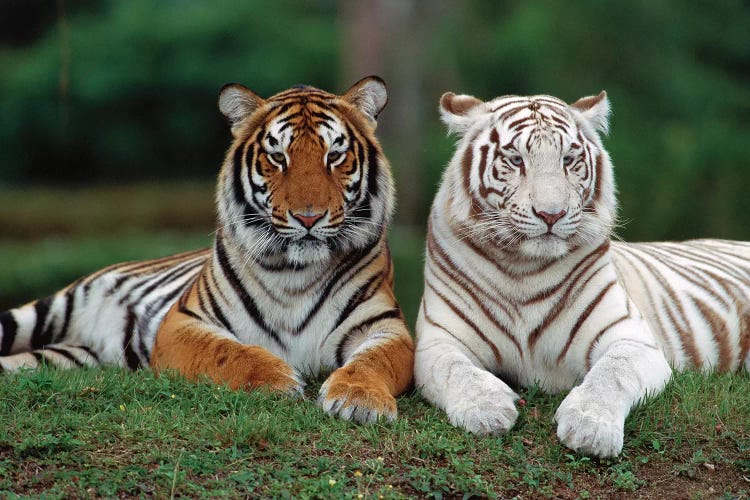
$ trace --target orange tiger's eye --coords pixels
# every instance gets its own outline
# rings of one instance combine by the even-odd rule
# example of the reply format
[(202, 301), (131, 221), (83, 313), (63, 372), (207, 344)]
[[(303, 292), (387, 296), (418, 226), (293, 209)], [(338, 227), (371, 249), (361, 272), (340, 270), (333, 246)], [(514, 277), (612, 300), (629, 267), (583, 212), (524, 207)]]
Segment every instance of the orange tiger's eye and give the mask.
[(329, 152), (327, 155), (327, 159), (328, 163), (333, 163), (340, 159), (343, 154), (344, 153), (338, 152)]
[(271, 159), (275, 162), (279, 164), (284, 164), (286, 160), (286, 156), (282, 153), (277, 153), (279, 152), (275, 153), (272, 153), (269, 155)]

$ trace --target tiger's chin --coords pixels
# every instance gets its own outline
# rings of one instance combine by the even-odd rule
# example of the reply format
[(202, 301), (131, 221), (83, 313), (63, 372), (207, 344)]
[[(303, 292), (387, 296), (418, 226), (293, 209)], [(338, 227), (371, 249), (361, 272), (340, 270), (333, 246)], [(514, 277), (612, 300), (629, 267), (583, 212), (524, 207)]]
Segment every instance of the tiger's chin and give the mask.
[(535, 259), (542, 259), (547, 260), (561, 257), (565, 255), (569, 252), (569, 242), (566, 240), (551, 234), (547, 234), (536, 237), (525, 239), (519, 243), (518, 251), (525, 257)]
[(303, 239), (302, 240), (294, 241), (289, 244), (286, 250), (286, 257), (289, 262), (298, 265), (307, 265), (328, 262), (332, 257), (332, 253), (330, 248), (324, 241)]

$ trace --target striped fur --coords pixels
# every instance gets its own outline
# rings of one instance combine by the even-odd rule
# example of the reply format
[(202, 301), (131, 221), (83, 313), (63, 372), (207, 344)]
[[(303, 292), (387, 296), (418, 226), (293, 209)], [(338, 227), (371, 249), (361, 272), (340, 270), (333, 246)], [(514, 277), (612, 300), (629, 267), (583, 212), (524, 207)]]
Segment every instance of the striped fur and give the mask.
[(609, 241), (617, 207), (612, 165), (597, 133), (607, 131), (609, 105), (605, 92), (569, 105), (551, 96), (500, 97), (486, 103), (469, 96), (443, 95), (440, 112), (450, 130), (461, 135), (456, 152), (447, 168), (429, 218), (424, 294), (417, 325), (415, 379), (426, 398), (446, 411), (453, 424), (482, 435), (509, 431), (517, 418), (515, 386), (538, 385), (551, 392), (571, 390), (555, 414), (558, 436), (567, 447), (598, 456), (615, 456), (622, 450), (624, 420), (633, 405), (644, 396), (662, 391), (674, 369), (733, 370), (750, 367), (750, 243), (704, 240), (676, 243), (629, 244)]
[(0, 314), (0, 368), (10, 371), (45, 363), (59, 367), (111, 364), (135, 368), (174, 369), (190, 378), (206, 376), (235, 388), (265, 387), (294, 394), (303, 393), (302, 375), (334, 370), (320, 390), (319, 401), (326, 412), (362, 422), (396, 418), (396, 397), (412, 381), (413, 345), (392, 290), (392, 266), (385, 236), (393, 205), (393, 189), (390, 168), (374, 135), (377, 113), (386, 105), (385, 83), (373, 76), (356, 83), (343, 97), (305, 86), (295, 87), (265, 100), (238, 84), (224, 86), (218, 105), (231, 122), (234, 139), (220, 173), (217, 192), (218, 228), (213, 248), (150, 261), (118, 264), (83, 278), (53, 296)]

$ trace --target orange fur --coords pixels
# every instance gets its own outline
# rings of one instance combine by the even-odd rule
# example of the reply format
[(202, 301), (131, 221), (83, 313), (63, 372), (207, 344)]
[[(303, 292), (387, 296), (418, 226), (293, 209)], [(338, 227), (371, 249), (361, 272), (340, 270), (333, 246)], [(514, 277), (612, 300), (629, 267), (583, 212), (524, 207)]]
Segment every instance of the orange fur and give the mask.
[[(193, 380), (201, 376), (207, 376), (218, 383), (226, 383), (231, 389), (251, 389), (262, 387), (284, 392), (294, 391), (299, 385), (294, 379), (292, 369), (282, 360), (262, 347), (246, 345), (218, 335), (207, 327), (208, 325), (180, 312), (180, 300), (168, 312), (157, 335), (150, 366), (156, 371), (174, 369), (187, 378)], [(196, 299), (195, 286), (189, 293), (187, 305)]]
[(414, 346), (411, 338), (405, 330), (403, 335), (387, 343), (373, 347), (356, 357), (346, 365), (333, 372), (326, 382), (328, 389), (326, 400), (334, 399), (345, 401), (342, 407), (353, 406), (362, 406), (381, 412), (396, 412), (396, 402), (395, 397), (403, 393), (411, 383), (413, 374)]

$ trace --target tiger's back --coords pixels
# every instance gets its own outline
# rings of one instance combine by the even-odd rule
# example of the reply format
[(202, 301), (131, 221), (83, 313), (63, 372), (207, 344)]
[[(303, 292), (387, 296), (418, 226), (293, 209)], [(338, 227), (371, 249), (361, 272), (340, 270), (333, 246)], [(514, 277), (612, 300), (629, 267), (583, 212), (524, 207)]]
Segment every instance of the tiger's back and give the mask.
[(89, 366), (111, 364), (135, 368), (148, 366), (156, 333), (164, 315), (189, 286), (210, 256), (209, 248), (150, 260), (120, 263), (105, 268), (80, 279), (55, 294), (14, 309), (0, 313), (0, 369), (13, 371), (25, 367), (32, 368), (44, 363), (59, 367)]
[(745, 242), (709, 239), (678, 242), (627, 243), (613, 242), (611, 247), (614, 262), (620, 282), (650, 327), (670, 363), (677, 369), (695, 369), (733, 371), (744, 365), (750, 371), (750, 243)]

